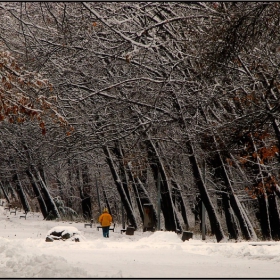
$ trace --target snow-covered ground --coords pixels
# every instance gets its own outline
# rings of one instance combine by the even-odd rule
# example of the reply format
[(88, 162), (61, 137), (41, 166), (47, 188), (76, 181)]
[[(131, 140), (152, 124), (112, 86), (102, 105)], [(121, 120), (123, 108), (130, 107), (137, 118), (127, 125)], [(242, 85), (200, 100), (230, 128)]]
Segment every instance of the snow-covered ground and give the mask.
[[(241, 242), (217, 243), (213, 240), (202, 241), (200, 236), (196, 236), (188, 241), (183, 242), (176, 233), (159, 231), (154, 233), (137, 230), (133, 236), (120, 233), (121, 225), (116, 225), (115, 232), (110, 231), (110, 238), (102, 238), (102, 231), (98, 231), (96, 226), (84, 228), (84, 223), (75, 223), (52, 221), (44, 221), (40, 213), (29, 213), (26, 220), (19, 217), (22, 213), (12, 214), (0, 205), (0, 278), (123, 278), (240, 278), (280, 278), (280, 242)], [(58, 240), (53, 242), (45, 242), (46, 236), (51, 229), (57, 226), (72, 230), (74, 226), (83, 237), (80, 242)]]

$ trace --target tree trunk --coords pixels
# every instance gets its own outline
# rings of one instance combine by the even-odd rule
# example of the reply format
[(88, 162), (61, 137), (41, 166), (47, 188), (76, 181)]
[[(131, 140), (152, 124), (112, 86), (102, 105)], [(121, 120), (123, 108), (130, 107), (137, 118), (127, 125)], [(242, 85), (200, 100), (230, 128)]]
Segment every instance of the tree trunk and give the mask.
[(225, 237), (222, 227), (208, 193), (198, 162), (194, 148), (192, 143), (187, 133), (188, 129), (185, 119), (182, 113), (184, 111), (181, 107), (181, 105), (176, 93), (174, 91), (174, 106), (178, 113), (180, 117), (179, 123), (181, 128), (185, 130), (187, 135), (186, 140), (186, 147), (189, 155), (189, 159), (192, 169), (194, 178), (195, 178), (197, 186), (201, 195), (202, 202), (203, 202), (206, 208), (210, 222), (212, 231), (213, 229), (218, 243), (226, 238)]
[(57, 218), (60, 218), (60, 215), (56, 205), (46, 185), (41, 176), (39, 171), (35, 169), (35, 175), (37, 178), (37, 182), (39, 183), (41, 190), (42, 193), (44, 197), (44, 200), (48, 210), (48, 216), (45, 218), (48, 220), (53, 220)]
[(239, 236), (238, 229), (235, 217), (230, 204), (230, 198), (228, 194), (227, 193), (223, 193), (222, 196), (225, 213), (226, 221), (230, 239), (235, 239), (237, 240)]
[(13, 178), (13, 182), (15, 183), (17, 192), (19, 196), (21, 203), (25, 212), (30, 212), (30, 206), (27, 199), (26, 195), (23, 189), (17, 173), (15, 174), (14, 174), (12, 178)]
[(83, 166), (82, 167), (81, 173), (82, 179), (82, 189), (80, 193), (82, 201), (82, 205), (83, 217), (87, 220), (91, 220), (92, 218), (92, 210), (90, 192), (90, 183), (88, 167), (89, 166), (85, 165)]
[(122, 181), (124, 191), (126, 192), (126, 195), (132, 208), (131, 197), (129, 189), (129, 177), (126, 171), (126, 167), (124, 161), (124, 155), (123, 150), (118, 140), (117, 142), (116, 140), (114, 149), (112, 150), (118, 160), (120, 173), (120, 177)]
[(110, 205), (106, 191), (103, 185), (102, 187), (103, 194), (105, 201), (105, 203), (107, 207), (110, 214), (112, 214), (111, 208)]
[[(26, 154), (29, 161), (30, 169), (29, 171), (26, 171), (28, 176), (31, 181), (31, 183), (34, 190), (34, 186), (35, 188), (35, 195), (37, 196), (40, 207), (42, 207), (41, 209), (44, 219), (50, 220), (58, 218), (60, 218), (60, 215), (56, 205), (47, 187), (46, 183), (42, 178), (42, 176), (45, 177), (44, 171), (42, 167), (36, 168), (34, 164), (33, 160), (28, 147), (24, 142), (23, 144), (24, 149), (26, 152)], [(47, 215), (46, 212), (46, 208), (47, 210)], [(46, 216), (44, 216), (45, 213)]]
[[(74, 186), (76, 185), (76, 182), (73, 182), (73, 175), (74, 177), (76, 173), (77, 174), (75, 171), (76, 168), (78, 168), (78, 164), (73, 164), (72, 163), (70, 160), (70, 159), (67, 160), (68, 168), (67, 172), (68, 176), (69, 184), (69, 189), (67, 190), (66, 205), (67, 206), (71, 208), (74, 208), (74, 201), (73, 197), (75, 196), (75, 191), (73, 187)], [(72, 166), (74, 165), (74, 167)]]
[(212, 203), (203, 179), (201, 170), (198, 164), (198, 163), (194, 149), (190, 141), (189, 140), (186, 144), (188, 149), (189, 157), (190, 162), (193, 170), (193, 174), (196, 180), (197, 185), (200, 192), (202, 201), (204, 204), (206, 208), (209, 218), (212, 230), (213, 229), (214, 229), (214, 233), (218, 242), (219, 242), (225, 239), (225, 236), (221, 225), (217, 215), (214, 207)]
[[(98, 206), (99, 210), (99, 215), (103, 214), (102, 213), (102, 210), (100, 197), (100, 193), (99, 189), (100, 191), (100, 186), (98, 185), (97, 176), (95, 177), (96, 181), (96, 185), (97, 197)], [(102, 185), (103, 191), (104, 189)]]
[(133, 172), (132, 167), (130, 163), (128, 163), (129, 176), (132, 183), (136, 198), (137, 204), (142, 221), (144, 224), (144, 218), (143, 205), (146, 204), (152, 205), (152, 217), (156, 224), (157, 226), (157, 216), (155, 208), (143, 183), (138, 176), (134, 175), (133, 177)]
[(276, 199), (275, 193), (273, 192), (272, 192), (268, 194), (269, 216), (271, 229), (271, 233), (273, 240), (278, 241), (280, 240), (280, 226), (279, 211)]
[(261, 187), (257, 189), (256, 193), (259, 204), (259, 211), (258, 215), (261, 228), (263, 237), (264, 239), (271, 240), (272, 238), (271, 233), (271, 229), (269, 215), (269, 211), (267, 195), (264, 182), (265, 182), (266, 172), (264, 171), (263, 170), (260, 157), (259, 156), (255, 142), (255, 141), (252, 134), (250, 134), (250, 140), (252, 144), (253, 150), (256, 154), (256, 162), (254, 166), (253, 167), (254, 174), (256, 175), (256, 185)]
[(142, 222), (144, 222), (144, 216), (142, 204), (146, 202), (143, 201), (147, 199), (144, 198), (143, 200), (143, 198), (141, 199), (139, 192), (140, 187), (138, 186), (138, 182), (136, 182), (137, 179), (137, 181), (140, 179), (138, 178), (134, 178), (133, 174), (132, 173), (130, 168), (129, 167), (128, 172), (129, 178), (132, 183), (132, 185), (137, 204), (138, 210), (139, 211)]
[(4, 194), (5, 198), (10, 205), (10, 200), (6, 191), (3, 183), (2, 182), (1, 180), (0, 182), (1, 188)]
[[(238, 228), (236, 223), (236, 219), (231, 217), (232, 212), (231, 207), (237, 217), (243, 235), (247, 240), (256, 239), (256, 234), (251, 224), (246, 221), (250, 221), (249, 220), (246, 214), (243, 209), (242, 205), (240, 204), (236, 195), (234, 195), (233, 187), (229, 178), (228, 172), (225, 165), (221, 154), (219, 151), (219, 147), (215, 136), (212, 131), (212, 139), (215, 146), (216, 151), (216, 157), (214, 161), (212, 161), (213, 165), (214, 165), (216, 170), (216, 174), (225, 182), (226, 190), (229, 196), (230, 200), (231, 201), (227, 201), (227, 198), (223, 197), (225, 207), (229, 207), (227, 217), (231, 219), (227, 223), (228, 228), (229, 232), (232, 231), (230, 236), (236, 236), (236, 240), (239, 236), (238, 231), (234, 230)], [(203, 108), (200, 107), (200, 110), (205, 119), (206, 122), (208, 122), (207, 116)], [(230, 153), (228, 158), (232, 157)], [(236, 224), (230, 224), (234, 222)]]
[(263, 194), (260, 194), (257, 196), (259, 204), (259, 208), (258, 217), (260, 224), (262, 232), (263, 238), (265, 240), (270, 240), (272, 239), (271, 232), (270, 222), (268, 208), (268, 203), (267, 196), (264, 192)]
[(176, 201), (179, 205), (179, 208), (181, 209), (177, 210), (181, 213), (185, 226), (185, 230), (188, 230), (189, 228), (189, 223), (188, 221), (186, 208), (185, 203), (182, 196), (182, 190), (180, 186), (175, 180), (175, 177), (172, 173), (172, 176), (171, 183), (173, 187), (172, 190), (172, 195), (174, 192), (174, 196), (173, 200), (175, 205)]
[(112, 157), (111, 153), (108, 147), (107, 146), (103, 146), (103, 150), (106, 157), (106, 160), (109, 167), (114, 180), (118, 191), (120, 195), (121, 199), (122, 202), (126, 211), (127, 215), (130, 225), (137, 229), (137, 224), (136, 219), (131, 206), (130, 201), (125, 190), (124, 189), (122, 181), (119, 176)]
[[(249, 220), (246, 214), (243, 210), (242, 204), (238, 203), (238, 199), (236, 195), (234, 195), (233, 187), (232, 186), (225, 167), (224, 162), (221, 157), (221, 155), (218, 151), (217, 155), (216, 164), (218, 165), (216, 171), (220, 171), (221, 175), (226, 185), (226, 190), (229, 195), (230, 200), (229, 205), (233, 210), (237, 217), (238, 218), (240, 227), (244, 237), (248, 240), (254, 239), (255, 241), (256, 237), (256, 234), (251, 224), (246, 221), (250, 221)], [(230, 228), (237, 228), (237, 225), (231, 225)], [(232, 222), (236, 221), (235, 219), (231, 219)], [(243, 216), (246, 215), (246, 218)], [(238, 234), (237, 237), (238, 239)]]
[(152, 170), (155, 182), (157, 182), (158, 172), (160, 173), (161, 177), (161, 183), (160, 187), (161, 191), (161, 209), (164, 217), (166, 230), (171, 231), (180, 232), (183, 230), (179, 220), (172, 200), (171, 191), (171, 187), (165, 169), (164, 165), (156, 147), (152, 140), (151, 140), (147, 134), (147, 140), (145, 140), (146, 146), (147, 144), (148, 155), (150, 166)]
[(28, 169), (27, 168), (26, 173), (29, 179), (35, 195), (38, 201), (41, 212), (45, 220), (47, 218), (48, 214), (48, 210), (41, 192), (39, 186), (37, 184), (34, 174)]

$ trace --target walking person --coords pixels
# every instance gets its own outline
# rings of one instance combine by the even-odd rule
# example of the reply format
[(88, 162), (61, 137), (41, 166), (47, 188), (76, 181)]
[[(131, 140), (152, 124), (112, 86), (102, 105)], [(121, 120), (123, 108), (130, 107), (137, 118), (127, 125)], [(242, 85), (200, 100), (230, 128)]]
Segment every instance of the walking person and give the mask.
[(109, 228), (111, 224), (112, 220), (112, 216), (108, 213), (108, 209), (106, 208), (104, 208), (103, 212), (99, 217), (99, 223), (101, 224), (103, 233), (103, 237), (109, 238)]

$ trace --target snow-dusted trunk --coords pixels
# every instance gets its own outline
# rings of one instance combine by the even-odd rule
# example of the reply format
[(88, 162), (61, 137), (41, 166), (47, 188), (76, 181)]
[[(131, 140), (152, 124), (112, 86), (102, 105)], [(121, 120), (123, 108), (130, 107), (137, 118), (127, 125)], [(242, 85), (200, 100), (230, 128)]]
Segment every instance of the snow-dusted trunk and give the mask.
[(189, 228), (189, 223), (187, 215), (186, 207), (185, 202), (182, 196), (182, 190), (180, 186), (175, 179), (175, 176), (174, 176), (172, 171), (170, 167), (169, 171), (171, 172), (172, 176), (171, 182), (172, 186), (172, 198), (174, 202), (175, 205), (176, 201), (178, 203), (180, 207), (180, 212), (179, 210), (177, 211), (181, 213), (185, 226), (185, 229), (188, 230)]
[(267, 197), (266, 193), (262, 193), (264, 194), (260, 194), (257, 196), (259, 204), (259, 208), (258, 217), (260, 224), (262, 232), (263, 239), (267, 240), (271, 240), (272, 239), (271, 232), (270, 222), (269, 218), (268, 203)]
[[(218, 157), (217, 161), (219, 162), (218, 165), (220, 166), (220, 170), (222, 174), (222, 176), (226, 186), (226, 190), (229, 195), (230, 200), (229, 203), (229, 211), (231, 211), (230, 208), (232, 208), (239, 222), (240, 228), (245, 239), (249, 240), (254, 239), (256, 238), (256, 234), (251, 224), (247, 222), (248, 218), (248, 216), (246, 220), (245, 215), (247, 216), (243, 209), (239, 209), (244, 207), (239, 203), (238, 202), (238, 198), (235, 194), (234, 196), (234, 191), (227, 171), (223, 160), (220, 153), (218, 151), (217, 153)], [(237, 224), (233, 224), (228, 227), (233, 229), (237, 227)], [(236, 233), (233, 232), (229, 232), (232, 236)], [(235, 218), (230, 221), (235, 222)], [(237, 239), (238, 237), (238, 233), (236, 237)], [(229, 221), (226, 222), (229, 223)]]
[(263, 165), (260, 157), (259, 156), (257, 148), (252, 134), (250, 134), (250, 138), (253, 148), (253, 149), (256, 154), (256, 162), (254, 166), (253, 165), (253, 170), (256, 176), (256, 183), (262, 187), (258, 188), (257, 197), (259, 204), (259, 208), (258, 217), (260, 224), (262, 232), (263, 238), (267, 240), (271, 240), (272, 239), (269, 215), (269, 208), (267, 196), (267, 192), (265, 188), (265, 177), (266, 175), (264, 170), (263, 172)]
[[(24, 142), (23, 146), (29, 161), (29, 171), (27, 171), (27, 174), (32, 183), (33, 190), (35, 187), (35, 194), (38, 195), (37, 197), (40, 207), (42, 206), (41, 210), (43, 209), (42, 213), (45, 219), (51, 220), (52, 219), (60, 218), (60, 214), (54, 201), (49, 191), (45, 181), (43, 180), (42, 176), (45, 177), (44, 171), (42, 167), (40, 167), (40, 170), (36, 167), (33, 160), (29, 149), (27, 145)], [(45, 214), (47, 216), (44, 216), (44, 212)], [(47, 215), (46, 212), (46, 208), (47, 210)]]
[(0, 182), (1, 188), (5, 197), (5, 198), (10, 205), (10, 200), (6, 191), (5, 186), (4, 188), (4, 184), (1, 180)]
[(149, 163), (152, 170), (155, 182), (157, 182), (158, 174), (160, 172), (161, 180), (160, 184), (161, 194), (161, 209), (164, 217), (166, 230), (171, 231), (182, 231), (183, 229), (178, 217), (174, 204), (172, 200), (171, 191), (171, 187), (169, 181), (168, 175), (166, 173), (165, 166), (161, 157), (158, 152), (158, 150), (155, 143), (150, 139), (149, 134), (145, 142), (147, 146)]
[[(239, 225), (242, 232), (243, 236), (246, 240), (257, 240), (256, 232), (255, 231), (250, 220), (243, 207), (234, 191), (234, 190), (229, 177), (228, 176), (228, 172), (226, 172), (226, 169), (224, 165), (224, 161), (221, 161), (224, 169), (225, 170), (224, 177), (226, 185), (227, 190), (230, 200), (229, 202), (239, 222)], [(230, 157), (237, 166), (239, 168), (240, 168), (238, 164), (232, 154), (228, 153)]]
[(140, 176), (133, 175), (133, 168), (130, 162), (127, 164), (129, 175), (129, 177), (132, 182), (132, 184), (136, 199), (141, 219), (144, 224), (144, 218), (143, 205), (146, 204), (152, 205), (152, 213), (153, 219), (156, 223), (157, 225), (157, 214), (154, 205), (153, 205), (149, 195), (143, 183), (139, 177)]
[[(271, 113), (270, 117), (272, 120), (272, 126), (274, 130), (276, 138), (277, 138), (278, 142), (278, 146), (280, 149), (280, 127), (279, 120), (275, 118), (275, 115)], [(279, 100), (278, 99), (277, 95), (274, 92), (272, 87), (273, 83), (270, 83), (264, 73), (262, 73), (264, 86), (266, 87), (275, 101)], [(264, 93), (266, 92), (264, 91), (262, 91), (262, 96), (263, 100), (265, 100), (267, 110), (270, 112), (273, 111), (273, 107), (270, 103), (267, 96), (269, 95)], [(278, 154), (278, 159), (280, 162), (280, 157)], [(248, 68), (245, 69), (248, 71)], [(244, 63), (243, 66), (245, 67)]]
[(74, 204), (75, 190), (73, 186), (74, 186), (78, 183), (74, 182), (73, 178), (75, 175), (76, 168), (78, 168), (78, 164), (72, 164), (72, 161), (69, 159), (67, 159), (68, 168), (67, 172), (69, 183), (69, 188), (67, 191), (68, 195), (66, 197), (66, 205), (71, 208), (75, 207), (74, 206)]
[(25, 212), (30, 212), (31, 209), (27, 198), (22, 186), (21, 182), (17, 173), (15, 173), (12, 178), (13, 181), (16, 187), (16, 190), (18, 194), (22, 205)]
[(26, 172), (27, 175), (29, 179), (31, 185), (38, 201), (41, 212), (44, 218), (45, 220), (48, 214), (48, 210), (41, 192), (39, 187), (37, 183), (34, 174), (30, 171), (32, 170), (27, 169)]
[(118, 174), (118, 172), (115, 165), (110, 151), (108, 147), (107, 146), (103, 146), (103, 151), (106, 157), (106, 160), (109, 167), (111, 171), (112, 176), (114, 180), (118, 191), (127, 214), (127, 217), (130, 223), (130, 225), (137, 229), (137, 224), (135, 216), (133, 212), (133, 209), (131, 205), (130, 201), (124, 188), (123, 183), (121, 179)]
[(112, 151), (117, 159), (118, 159), (119, 175), (122, 182), (123, 188), (125, 192), (129, 202), (132, 208), (131, 195), (129, 189), (129, 176), (126, 171), (127, 169), (125, 164), (124, 155), (123, 149), (121, 144), (118, 140), (117, 142), (116, 140), (114, 149), (112, 149)]
[(109, 213), (112, 213), (110, 205), (106, 191), (103, 185), (102, 188), (103, 194), (105, 201), (105, 203), (108, 209)]
[(225, 237), (221, 224), (211, 200), (205, 184), (203, 179), (203, 175), (201, 170), (199, 166), (195, 151), (191, 142), (187, 140), (186, 145), (188, 150), (189, 156), (190, 154), (189, 158), (192, 168), (194, 177), (195, 177), (199, 191), (200, 191), (202, 201), (204, 204), (206, 208), (209, 218), (211, 226), (211, 227), (214, 231), (217, 241), (218, 242), (222, 241)]
[(197, 184), (201, 197), (202, 201), (204, 204), (210, 220), (211, 228), (213, 230), (217, 240), (219, 242), (225, 239), (225, 235), (224, 234), (223, 229), (219, 220), (216, 212), (211, 200), (204, 181), (202, 172), (199, 166), (197, 156), (195, 152), (194, 147), (188, 135), (188, 126), (182, 113), (184, 111), (181, 107), (181, 104), (177, 96), (176, 92), (173, 93), (174, 99), (174, 106), (180, 116), (180, 125), (182, 129), (186, 131), (186, 147), (188, 151), (190, 164), (191, 164), (193, 175)]
[[(247, 216), (242, 206), (239, 202), (238, 197), (234, 193), (233, 187), (231, 181), (229, 177), (228, 171), (224, 163), (223, 157), (219, 151), (219, 146), (216, 138), (214, 133), (212, 131), (212, 139), (216, 149), (216, 157), (213, 162), (216, 169), (216, 173), (222, 178), (225, 184), (226, 190), (225, 190), (228, 195), (224, 194), (223, 197), (223, 202), (225, 207), (226, 213), (226, 220), (228, 229), (231, 237), (238, 239), (239, 235), (237, 228), (236, 220), (233, 215), (232, 210), (233, 210), (239, 222), (240, 228), (245, 239), (249, 240), (256, 239), (256, 234)], [(200, 110), (206, 121), (208, 124), (208, 118), (206, 114), (204, 109), (200, 106)], [(233, 156), (229, 153), (229, 157), (233, 158)], [(227, 200), (229, 195), (229, 201)]]
[(142, 222), (144, 221), (144, 216), (142, 204), (141, 198), (139, 194), (138, 178), (134, 175), (133, 174), (132, 167), (130, 163), (130, 161), (127, 165), (127, 172), (129, 179), (132, 184), (132, 186), (136, 200), (137, 205), (138, 209)]
[[(96, 180), (96, 185), (97, 197), (99, 212), (100, 216), (102, 212), (101, 202), (100, 197), (100, 190), (98, 184), (97, 186), (97, 182)], [(103, 191), (104, 189), (104, 187), (102, 186)], [(106, 198), (105, 199), (106, 201)]]
[(249, 234), (247, 239), (250, 240), (257, 240), (257, 236), (252, 224), (247, 214), (241, 204), (239, 200), (238, 200), (235, 194), (234, 194), (230, 197), (232, 198), (236, 197), (233, 201), (234, 202), (237, 204), (237, 209), (241, 212), (237, 214), (242, 217), (243, 222), (242, 226), (247, 229), (245, 230), (250, 233)]
[(41, 176), (39, 171), (36, 168), (35, 170), (36, 174), (35, 174), (37, 178), (37, 182), (39, 183), (43, 196), (44, 196), (44, 200), (48, 209), (48, 216), (45, 218), (48, 220), (54, 220), (52, 219), (60, 218), (60, 214), (54, 201), (50, 193), (46, 184), (43, 180)]
[(87, 165), (83, 165), (81, 169), (81, 173), (82, 185), (80, 189), (80, 193), (82, 208), (83, 216), (86, 220), (90, 220), (92, 217), (92, 210), (90, 192), (90, 182), (88, 166)]
[(230, 238), (234, 239), (238, 239), (239, 235), (237, 224), (232, 208), (230, 204), (230, 200), (229, 196), (225, 191), (222, 195), (223, 204), (225, 213), (226, 221), (227, 226)]
[[(239, 233), (237, 229), (238, 227), (235, 219), (233, 213), (233, 209), (230, 200), (230, 198), (233, 192), (231, 183), (227, 171), (220, 153), (216, 151), (216, 155), (211, 159), (211, 163), (215, 170), (214, 176), (219, 180), (223, 180), (225, 187), (223, 188), (222, 199), (225, 211), (226, 222), (229, 234), (231, 238), (238, 239), (239, 235)], [(213, 140), (216, 145), (215, 137), (213, 136)], [(217, 149), (217, 144), (216, 147)], [(245, 235), (246, 237), (246, 232)]]

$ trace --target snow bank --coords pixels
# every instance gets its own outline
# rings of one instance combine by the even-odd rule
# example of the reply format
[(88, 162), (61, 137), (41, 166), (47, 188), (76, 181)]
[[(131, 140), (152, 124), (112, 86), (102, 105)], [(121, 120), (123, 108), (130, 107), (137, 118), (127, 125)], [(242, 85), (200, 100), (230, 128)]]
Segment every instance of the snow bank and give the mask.
[(202, 243), (201, 241), (191, 240), (190, 239), (189, 243), (184, 244), (183, 246), (186, 251), (198, 254), (210, 256), (223, 256), (229, 258), (237, 258), (265, 260), (272, 260), (275, 262), (280, 262), (280, 242), (271, 241), (263, 242), (249, 242), (225, 243)]
[(166, 243), (171, 244), (175, 243), (179, 244), (184, 242), (179, 238), (181, 237), (174, 232), (162, 231), (157, 231), (147, 237), (144, 237), (138, 240), (138, 243), (150, 244), (161, 243)]
[(88, 276), (87, 272), (69, 263), (63, 258), (59, 256), (51, 255), (47, 255), (37, 247), (34, 248), (34, 242), (29, 242), (14, 240), (9, 240), (5, 238), (0, 237), (0, 275), (2, 276), (14, 278), (16, 277), (25, 278), (58, 278), (62, 277), (69, 278), (86, 277)]

